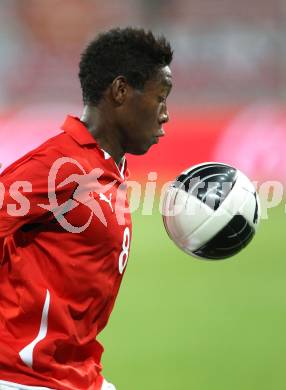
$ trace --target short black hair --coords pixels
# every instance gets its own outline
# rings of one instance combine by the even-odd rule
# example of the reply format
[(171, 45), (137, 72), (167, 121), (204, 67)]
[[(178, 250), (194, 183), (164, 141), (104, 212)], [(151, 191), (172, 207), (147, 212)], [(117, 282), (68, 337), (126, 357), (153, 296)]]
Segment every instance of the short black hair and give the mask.
[(120, 75), (125, 77), (130, 86), (137, 89), (143, 90), (146, 81), (152, 78), (160, 67), (168, 66), (172, 62), (173, 53), (170, 44), (164, 36), (155, 37), (151, 31), (145, 31), (144, 29), (128, 27), (129, 28), (116, 28), (100, 34), (89, 44), (82, 54), (79, 66), (79, 77), (81, 85), (84, 104), (90, 104), (97, 105), (101, 99), (104, 92), (116, 77)]

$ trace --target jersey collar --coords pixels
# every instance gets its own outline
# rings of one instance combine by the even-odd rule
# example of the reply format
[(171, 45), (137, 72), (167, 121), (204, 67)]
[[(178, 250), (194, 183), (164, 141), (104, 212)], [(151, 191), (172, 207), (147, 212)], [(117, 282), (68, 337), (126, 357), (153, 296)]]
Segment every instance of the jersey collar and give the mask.
[(62, 130), (69, 135), (79, 144), (83, 146), (84, 145), (91, 145), (89, 144), (97, 145), (96, 141), (95, 140), (87, 129), (85, 125), (81, 122), (79, 118), (68, 115), (65, 121), (61, 127)]
[(129, 171), (127, 167), (127, 162), (124, 156), (121, 162), (118, 166), (108, 153), (99, 147), (99, 146), (86, 127), (80, 120), (79, 118), (72, 116), (68, 115), (65, 120), (65, 121), (61, 127), (61, 129), (75, 140), (78, 144), (82, 146), (87, 145), (95, 145), (99, 149), (103, 156), (105, 160), (111, 161), (115, 166), (122, 179), (127, 179), (129, 176)]

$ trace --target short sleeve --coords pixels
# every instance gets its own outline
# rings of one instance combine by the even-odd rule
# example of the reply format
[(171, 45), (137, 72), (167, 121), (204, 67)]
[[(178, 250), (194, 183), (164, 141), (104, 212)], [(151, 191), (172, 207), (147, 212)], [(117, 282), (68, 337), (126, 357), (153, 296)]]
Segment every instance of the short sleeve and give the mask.
[[(44, 162), (35, 158), (30, 158), (18, 165), (11, 166), (0, 175), (0, 238), (3, 238), (13, 233), (26, 224), (35, 222), (40, 223), (52, 217), (52, 213), (49, 209), (50, 201), (49, 194), (50, 188), (48, 182), (50, 171), (50, 166)], [(62, 187), (58, 188), (58, 184), (75, 172), (75, 168), (71, 169), (66, 163), (66, 168), (61, 170), (55, 181), (55, 193), (58, 204), (60, 205), (70, 199), (76, 187), (76, 183), (70, 182)]]

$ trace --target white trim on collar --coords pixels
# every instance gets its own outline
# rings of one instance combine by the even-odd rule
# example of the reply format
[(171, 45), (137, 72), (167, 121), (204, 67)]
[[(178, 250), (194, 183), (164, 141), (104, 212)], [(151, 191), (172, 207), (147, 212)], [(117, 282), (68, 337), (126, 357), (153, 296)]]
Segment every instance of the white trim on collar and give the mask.
[[(119, 172), (121, 177), (124, 179), (124, 171), (126, 163), (126, 159), (125, 156), (123, 156), (121, 162), (121, 169), (118, 168), (120, 167), (116, 164), (115, 160), (114, 162)], [(104, 155), (104, 159), (107, 160), (111, 158), (110, 154), (104, 150), (102, 149), (101, 149)]]
[(121, 169), (119, 171), (122, 178), (124, 179), (124, 171), (126, 162), (126, 158), (124, 157), (123, 156), (121, 163)]
[(105, 160), (109, 160), (108, 159), (112, 157), (108, 154), (110, 153), (108, 153), (102, 149), (101, 149), (104, 154), (104, 156)]

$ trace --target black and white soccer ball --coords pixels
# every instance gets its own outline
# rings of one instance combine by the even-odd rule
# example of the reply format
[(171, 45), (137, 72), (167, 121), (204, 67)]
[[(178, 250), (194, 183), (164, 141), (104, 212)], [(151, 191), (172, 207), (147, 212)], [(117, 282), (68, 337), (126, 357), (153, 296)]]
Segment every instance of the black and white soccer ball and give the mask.
[(168, 234), (178, 247), (188, 254), (200, 258), (214, 260), (224, 259), (236, 254), (249, 244), (255, 234), (260, 218), (260, 207), (258, 195), (253, 184), (241, 171), (231, 166), (222, 163), (208, 162), (191, 167), (180, 174), (169, 187), (164, 195), (162, 211), (164, 224)]

